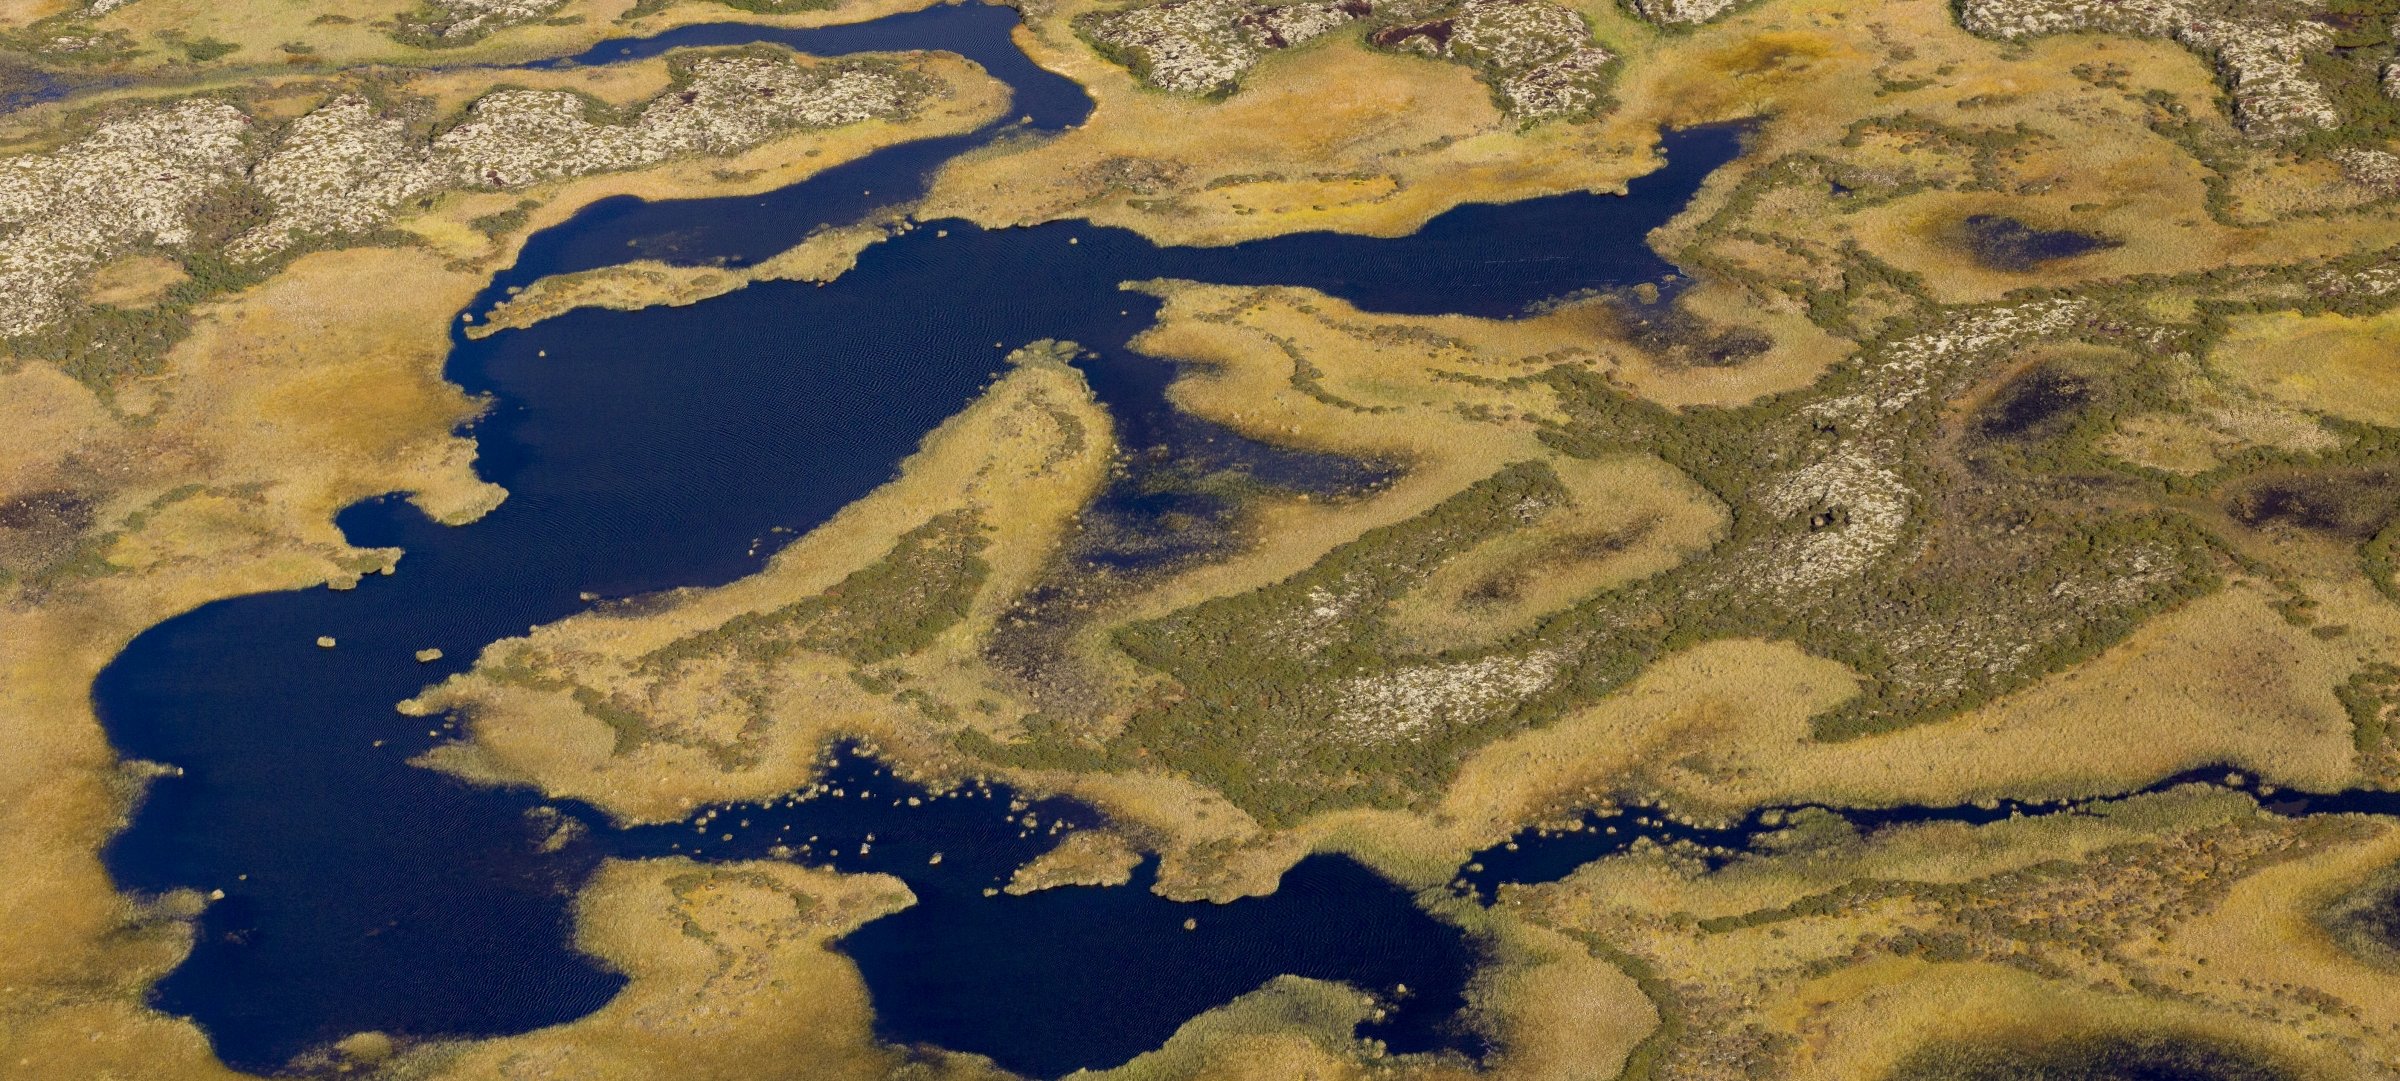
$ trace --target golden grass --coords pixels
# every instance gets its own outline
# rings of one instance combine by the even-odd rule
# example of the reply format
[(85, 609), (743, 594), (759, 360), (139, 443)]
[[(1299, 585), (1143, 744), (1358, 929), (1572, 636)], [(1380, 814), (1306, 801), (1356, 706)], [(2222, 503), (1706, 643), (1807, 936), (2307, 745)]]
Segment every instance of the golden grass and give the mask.
[[(374, 554), (348, 548), (329, 521), (337, 509), (367, 495), (402, 489), (437, 519), (461, 523), (485, 511), (502, 494), (472, 474), (473, 444), (450, 433), (479, 406), (440, 378), (449, 321), (483, 284), (488, 266), (511, 257), (522, 233), (494, 241), (464, 226), (466, 219), (514, 204), (512, 195), (491, 206), (454, 198), (407, 224), (438, 249), (363, 248), (305, 256), (257, 288), (207, 304), (157, 375), (117, 387), (109, 400), (41, 363), (0, 371), (0, 499), (60, 487), (90, 499), (94, 522), (79, 539), (101, 544), (116, 573), (64, 581), (35, 596), (13, 585), (0, 600), (0, 744), (0, 797), (14, 812), (0, 821), (0, 968), (0, 1073), (24, 1064), (38, 1076), (104, 1076), (121, 1069), (161, 1078), (227, 1077), (190, 1024), (149, 1012), (142, 995), (185, 951), (186, 925), (117, 895), (96, 856), (135, 791), (89, 711), (90, 680), (128, 638), (160, 620), (218, 597), (352, 580)], [(554, 223), (594, 199), (627, 191), (657, 198), (765, 190), (926, 130), (964, 130), (1000, 106), (998, 86), (956, 58), (925, 61), (955, 92), (913, 126), (879, 124), (778, 140), (742, 156), (730, 181), (700, 161), (541, 188), (531, 227)], [(165, 503), (138, 529), (115, 532), (128, 515), (195, 485), (200, 494)]]
[(1946, 964), (1895, 960), (1847, 969), (1804, 986), (1791, 996), (1802, 1014), (1793, 1021), (1807, 1041), (1794, 1081), (1809, 1081), (1882, 1077), (1912, 1050), (1949, 1043), (2039, 1046), (2084, 1037), (2139, 1033), (2232, 1040), (2261, 1048), (2308, 1071), (2302, 1077), (2327, 1079), (2355, 1076), (2359, 1066), (2279, 1025), (2259, 1022), (2228, 1012), (2159, 998), (2117, 994), (2042, 979), (2000, 964)]
[(1054, 848), (1016, 870), (1003, 892), (1018, 895), (1067, 886), (1120, 886), (1130, 881), (1131, 873), (1142, 855), (1125, 836), (1105, 828), (1072, 832)]
[(2235, 883), (2215, 910), (2144, 950), (2145, 961), (2183, 974), (2194, 991), (2218, 1001), (2253, 1003), (2262, 1013), (2299, 996), (2301, 989), (2340, 1000), (2359, 1012), (2358, 1022), (2383, 1033), (2400, 1032), (2400, 1002), (2392, 994), (2393, 972), (2366, 962), (2342, 949), (2316, 920), (2324, 906), (2359, 881), (2400, 861), (2400, 831), (2379, 820), (2356, 841), (2277, 866)]
[(1079, 1081), (1277, 1081), (1304, 1078), (1313, 1081), (1348, 1081), (1369, 1076), (1350, 1028), (1369, 1018), (1373, 1008), (1367, 996), (1337, 984), (1283, 975), (1244, 996), (1186, 1022), (1164, 1046), (1112, 1070), (1079, 1072), (1070, 1076)]
[(1496, 536), (1443, 565), (1391, 608), (1392, 629), (1419, 651), (1427, 653), (1494, 642), (1599, 591), (1664, 571), (1719, 539), (1726, 525), (1721, 506), (1682, 473), (1653, 458), (1598, 460), (1560, 459), (1554, 466), (1574, 498), (1572, 506), (1546, 514), (1528, 527)]
[[(406, 1049), (393, 1065), (408, 1075), (446, 1081), (645, 1078), (746, 1079), (758, 1077), (762, 1062), (805, 1063), (810, 1078), (887, 1079), (901, 1064), (901, 1053), (873, 1039), (867, 992), (852, 963), (833, 949), (833, 940), (870, 920), (915, 903), (906, 886), (885, 875), (838, 875), (775, 861), (702, 865), (681, 858), (607, 864), (578, 899), (577, 945), (631, 977), (628, 986), (599, 1011), (575, 1021), (518, 1036)], [(994, 1077), (970, 1061), (936, 1059), (927, 1064), (930, 1077)]]
[[(2371, 831), (2378, 853), (2360, 852), (2356, 824), (2267, 821), (2243, 797), (2186, 791), (2109, 805), (2097, 816), (2052, 816), (1971, 827), (1956, 824), (1896, 828), (1865, 841), (1826, 839), (1784, 855), (1761, 855), (1710, 875), (1656, 850), (1592, 865), (1562, 883), (1516, 890), (1503, 907), (1534, 924), (1598, 935), (1647, 965), (1674, 993), (1666, 1008), (1686, 1027), (1666, 1053), (1682, 1065), (1667, 1076), (1709, 1075), (1704, 1064), (1772, 1053), (1777, 1076), (1810, 1079), (1882, 1078), (1913, 1051), (1948, 1044), (2034, 1045), (2111, 1034), (2204, 1038), (2256, 1047), (2314, 1077), (2352, 1077), (2390, 1041), (2386, 1024), (2257, 983), (2253, 959), (2271, 956), (2272, 948), (2210, 954), (2196, 939), (2211, 927), (2247, 927), (2263, 917), (2243, 896), (2277, 889), (2302, 867), (2318, 882), (2337, 878), (2389, 849), (2388, 830)], [(1909, 954), (1910, 938), (1959, 943), (1946, 961)], [(2350, 984), (2342, 1001), (2361, 1004), (2379, 994), (2371, 985)], [(2195, 953), (2178, 956), (2171, 944), (2190, 938)], [(1784, 1053), (1767, 1052), (1766, 1040), (1790, 1040)], [(2265, 926), (2295, 926), (2277, 914)]]
[(2223, 463), (2221, 452), (2228, 449), (2228, 439), (2195, 419), (2179, 413), (2140, 414), (2120, 421), (2116, 429), (2099, 442), (2100, 450), (2132, 464), (2176, 474), (2193, 475), (2210, 471)]
[(7, 403), (10, 423), (0, 426), (0, 492), (16, 493), (34, 489), (43, 475), (58, 469), (71, 451), (96, 441), (115, 424), (109, 409), (90, 389), (52, 366), (23, 364), (11, 372), (0, 372), (0, 400)]
[(1516, 1081), (1565, 1081), (1619, 1077), (1631, 1050), (1659, 1023), (1659, 1015), (1631, 977), (1578, 942), (1547, 928), (1527, 925), (1511, 928), (1512, 947), (1527, 958), (1489, 975), (1477, 992), (1481, 1005), (1499, 1019), (1498, 1052), (1489, 1072)]
[[(471, 519), (500, 500), (498, 489), (467, 474), (473, 445), (448, 430), (478, 408), (439, 376), (449, 343), (441, 329), (445, 315), (461, 306), (477, 284), (473, 275), (449, 269), (428, 252), (358, 249), (311, 256), (202, 323), (170, 363), (169, 393), (177, 400), (244, 421), (221, 437), (244, 452), (272, 461), (312, 463), (312, 491), (295, 493), (294, 518), (316, 523), (331, 540), (329, 517), (340, 507), (404, 481), (429, 513), (452, 523)], [(293, 373), (273, 380), (248, 377), (263, 367)], [(243, 479), (220, 470), (213, 479), (236, 483)], [(391, 377), (395, 365), (410, 375), (404, 382)]]
[(150, 307), (174, 286), (189, 279), (179, 263), (159, 255), (134, 255), (121, 258), (102, 267), (94, 273), (87, 287), (86, 302), (126, 308)]
[(2361, 317), (2275, 313), (2236, 318), (2223, 342), (2209, 357), (2212, 366), (2234, 382), (2281, 401), (2350, 420), (2385, 426), (2400, 425), (2400, 312)]
[(1765, 352), (1725, 365), (1673, 365), (1635, 349), (1618, 350), (1615, 374), (1623, 387), (1638, 396), (1674, 407), (1711, 406), (1736, 407), (1773, 394), (1805, 387), (1856, 350), (1854, 343), (1833, 336), (1809, 321), (1788, 298), (1724, 282), (1704, 281), (1679, 295), (1676, 306), (1712, 327), (1757, 332), (1769, 343)]
[[(432, 50), (398, 42), (389, 33), (396, 19), (419, 8), (418, 0), (358, 0), (335, 11), (286, 0), (228, 5), (197, 0), (146, 0), (122, 6), (92, 23), (98, 29), (123, 30), (148, 51), (129, 62), (126, 69), (142, 75), (189, 76), (191, 61), (178, 49), (158, 43), (159, 32), (179, 33), (194, 41), (211, 39), (236, 44), (237, 50), (200, 66), (210, 76), (262, 77), (290, 67), (311, 70), (375, 64), (434, 67), (508, 63), (580, 52), (603, 39), (648, 36), (675, 26), (699, 22), (747, 22), (788, 27), (862, 21), (930, 6), (929, 0), (847, 0), (833, 9), (767, 15), (707, 2), (681, 2), (637, 20), (622, 20), (637, 0), (571, 0), (544, 19), (500, 29), (472, 43)], [(58, 4), (18, 2), (0, 10), (0, 25), (19, 26), (60, 9)], [(286, 44), (306, 47), (302, 54), (284, 50)]]
[[(547, 675), (632, 701), (676, 736), (621, 749), (616, 731), (566, 694), (469, 673), (411, 701), (410, 710), (465, 709), (473, 740), (434, 751), (431, 763), (478, 777), (502, 777), (534, 784), (551, 794), (587, 799), (624, 819), (674, 820), (703, 802), (768, 796), (795, 788), (813, 777), (823, 745), (838, 735), (872, 735), (923, 755), (938, 734), (917, 707), (854, 682), (852, 661), (803, 651), (770, 673), (750, 672), (735, 660), (710, 659), (673, 678), (643, 675), (633, 665), (648, 652), (746, 613), (768, 611), (822, 592), (891, 549), (900, 535), (953, 508), (976, 509), (989, 529), (982, 557), (993, 569), (966, 617), (919, 657), (894, 662), (912, 686), (968, 716), (977, 700), (1005, 702), (1011, 698), (982, 667), (976, 648), (1018, 593), (1031, 584), (1076, 512), (1101, 484), (1112, 452), (1109, 421), (1076, 371), (1054, 359), (1022, 363), (966, 410), (927, 436), (921, 449), (902, 464), (900, 476), (785, 548), (758, 574), (718, 589), (679, 592), (665, 610), (639, 615), (588, 612), (487, 648), (480, 664), (530, 663)], [(758, 732), (734, 688), (764, 676), (772, 691), (767, 724)], [(742, 741), (747, 733), (755, 757), (739, 767), (719, 764), (708, 750)]]
[(2097, 444), (2098, 449), (2123, 461), (2168, 472), (2190, 475), (2213, 470), (2241, 451), (2256, 448), (2299, 454), (2320, 453), (2336, 449), (2344, 440), (2328, 429), (2320, 416), (2269, 394), (2218, 364), (2205, 369), (2200, 362), (2181, 357), (2190, 369), (2178, 372), (2173, 389), (2181, 411), (2141, 413), (2122, 418)]
[(1016, 39), (1036, 61), (1083, 84), (1098, 102), (1087, 123), (1053, 138), (974, 155), (945, 167), (928, 199), (926, 214), (966, 217), (991, 227), (1073, 217), (1130, 228), (1163, 243), (1214, 244), (1313, 228), (1398, 236), (1462, 201), (1506, 201), (1573, 190), (1611, 189), (1654, 167), (1651, 131), (1638, 119), (1592, 125), (1551, 124), (1523, 132), (1498, 112), (1485, 88), (1462, 66), (1372, 52), (1346, 39), (1269, 58), (1238, 93), (1223, 101), (1197, 101), (1141, 88), (1125, 70), (1100, 58), (1073, 35), (1073, 16), (1100, 6), (1095, 0), (1071, 0), (1036, 10)]
[(739, 289), (758, 281), (787, 280), (830, 282), (850, 270), (864, 249), (893, 235), (885, 226), (856, 225), (819, 232), (791, 249), (741, 269), (667, 264), (654, 260), (642, 260), (593, 270), (541, 278), (514, 294), (466, 332), (477, 339), (505, 329), (522, 328), (580, 307), (633, 310), (656, 306), (685, 306)]

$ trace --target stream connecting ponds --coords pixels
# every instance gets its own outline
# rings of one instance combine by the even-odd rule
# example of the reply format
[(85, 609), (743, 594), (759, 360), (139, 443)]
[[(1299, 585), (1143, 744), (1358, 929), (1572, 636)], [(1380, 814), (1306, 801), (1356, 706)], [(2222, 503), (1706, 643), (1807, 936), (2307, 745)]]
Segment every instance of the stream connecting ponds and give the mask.
[[(261, 1072), (356, 1031), (429, 1039), (518, 1033), (591, 1013), (624, 983), (571, 945), (572, 896), (604, 859), (675, 855), (714, 860), (765, 858), (812, 836), (805, 863), (900, 876), (919, 902), (840, 941), (866, 978), (883, 1037), (980, 1053), (1031, 1077), (1116, 1065), (1161, 1043), (1188, 1019), (1284, 973), (1345, 981), (1390, 998), (1387, 1015), (1361, 1029), (1398, 1052), (1486, 1050), (1461, 1013), (1477, 945), (1402, 889), (1340, 856), (1303, 860), (1272, 895), (1221, 905), (1178, 904), (1150, 893), (1147, 863), (1129, 886), (987, 894), (1055, 840), (1017, 820), (1096, 824), (1090, 809), (1051, 799), (1012, 814), (1006, 788), (978, 788), (927, 799), (871, 759), (837, 751), (826, 783), (878, 798), (785, 800), (741, 807), (739, 832), (671, 825), (617, 828), (600, 812), (409, 765), (443, 736), (392, 707), (469, 664), (482, 646), (609, 599), (732, 581), (759, 569), (775, 538), (803, 533), (883, 482), (925, 434), (982, 390), (1013, 346), (1048, 337), (1085, 345), (1084, 370), (1128, 446), (1240, 467), (1267, 488), (1347, 488), (1375, 476), (1374, 466), (1257, 444), (1167, 406), (1169, 367), (1126, 348), (1159, 304), (1118, 284), (1148, 278), (1311, 287), (1377, 311), (1507, 316), (1573, 291), (1660, 280), (1673, 271), (1643, 244), (1739, 146), (1738, 130), (1708, 127), (1667, 135), (1668, 165), (1615, 196), (1581, 194), (1454, 209), (1403, 239), (1302, 234), (1209, 249), (1158, 247), (1131, 232), (1068, 222), (1001, 231), (936, 221), (873, 246), (833, 284), (766, 282), (689, 307), (576, 312), (478, 340), (456, 334), (447, 376), (494, 403), (475, 427), (481, 472), (511, 496), (480, 522), (444, 528), (393, 496), (363, 502), (338, 518), (353, 544), (404, 549), (397, 571), (357, 586), (229, 598), (163, 623), (134, 640), (94, 684), (94, 705), (121, 755), (180, 767), (157, 780), (105, 857), (122, 889), (224, 891), (199, 918), (194, 952), (154, 989), (155, 1005), (198, 1022), (228, 1064)], [(902, 144), (767, 195), (665, 202), (609, 199), (534, 237), (469, 310), (479, 313), (536, 278), (644, 258), (741, 266), (918, 196), (942, 161), (996, 139), (1036, 137), (1083, 121), (1091, 102), (1076, 84), (1034, 66), (1009, 40), (1013, 11), (966, 4), (818, 31), (706, 25), (603, 46), (561, 63), (606, 63), (684, 46), (775, 42), (815, 54), (943, 48), (973, 59), (1016, 92), (1009, 119), (969, 135)], [(1470, 888), (1555, 877), (1632, 839), (1595, 829), (1535, 837), (1479, 855)], [(1122, 514), (1168, 513), (1115, 490)]]

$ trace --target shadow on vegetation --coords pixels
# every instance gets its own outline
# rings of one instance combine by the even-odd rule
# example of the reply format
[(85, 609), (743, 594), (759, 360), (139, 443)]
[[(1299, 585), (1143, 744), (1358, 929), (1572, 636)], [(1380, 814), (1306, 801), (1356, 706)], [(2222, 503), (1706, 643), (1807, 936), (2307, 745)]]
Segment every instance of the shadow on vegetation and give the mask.
[(2041, 365), (2005, 384), (1978, 416), (1975, 427), (1979, 434), (1994, 439), (2039, 439), (2072, 425), (2076, 416), (2092, 401), (2091, 383), (2082, 376), (2053, 365)]
[(2336, 899), (2319, 914), (2319, 921), (2343, 947), (2360, 958), (2388, 965), (2400, 965), (2400, 864), (2394, 864), (2377, 873), (2360, 886)]
[(2350, 540), (2364, 540), (2375, 536), (2400, 508), (2400, 476), (2388, 469), (2266, 476), (2237, 489), (2227, 499), (2226, 512), (2241, 524), (2254, 530), (2282, 525)]
[(2026, 1045), (2008, 1040), (1927, 1047), (1907, 1057), (1889, 1076), (1889, 1081), (2297, 1081), (2300, 1075), (2252, 1050), (2227, 1041), (2188, 1035), (2150, 1033), (2089, 1036)]

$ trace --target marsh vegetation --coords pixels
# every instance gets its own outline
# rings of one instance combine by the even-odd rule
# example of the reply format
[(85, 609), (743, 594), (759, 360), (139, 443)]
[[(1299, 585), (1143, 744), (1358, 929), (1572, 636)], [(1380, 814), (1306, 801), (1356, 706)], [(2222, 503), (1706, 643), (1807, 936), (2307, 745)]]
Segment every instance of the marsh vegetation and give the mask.
[[(2399, 779), (2400, 407), (2388, 358), (2400, 332), (2389, 4), (2360, 2), (2090, 4), (2071, 0), (1304, 4), (1068, 2), (1029, 12), (1026, 48), (1093, 89), (1091, 122), (948, 163), (919, 211), (1003, 225), (1076, 217), (1209, 244), (1318, 228), (1404, 233), (1454, 204), (1611, 187), (1652, 167), (1659, 126), (1754, 117), (1746, 150), (1652, 238), (1674, 278), (1558, 299), (1513, 319), (1378, 314), (1305, 289), (1146, 282), (1158, 315), (1135, 347), (1180, 369), (1174, 404), (1253, 442), (1365, 464), (1324, 490), (1127, 444), (1060, 342), (1034, 346), (881, 489), (730, 584), (599, 606), (502, 642), (409, 704), (445, 742), (425, 763), (659, 822), (812, 784), (825, 744), (864, 734), (930, 777), (992, 774), (1092, 801), (1117, 829), (1026, 873), (1023, 886), (1118, 879), (1148, 850), (1163, 892), (1223, 898), (1264, 891), (1310, 850), (1352, 850), (1410, 885), (1440, 886), (1464, 854), (1597, 807), (1678, 807), (1711, 821), (1770, 804), (2076, 799), (2088, 814), (1859, 833), (1806, 813), (1743, 856), (1647, 845), (1451, 913), (1494, 947), (1480, 994), (1497, 1076), (2045, 1078), (2358, 1076), (2389, 1060), (2392, 831), (2366, 817), (2261, 815), (2249, 794), (2200, 791), (2089, 801), (2220, 763), (2319, 791)], [(209, 597), (373, 574), (396, 556), (349, 547), (325, 522), (352, 499), (406, 486), (449, 521), (490, 509), (456, 426), (477, 407), (438, 378), (443, 328), (521, 237), (604, 193), (756, 192), (915, 132), (967, 130), (1002, 108), (961, 63), (923, 58), (818, 62), (767, 49), (690, 52), (612, 70), (336, 73), (354, 58), (588, 42), (614, 19), (848, 18), (803, 4), (397, 4), (301, 31), (283, 14), (238, 32), (212, 14), (152, 48), (145, 0), (16, 29), (26, 71), (217, 71), (225, 85), (104, 94), (20, 117), (6, 174), (11, 431), (0, 433), (0, 639), (18, 645), (0, 699), (59, 822), (114, 822), (124, 781), (90, 725), (83, 684), (135, 629)], [(612, 868), (584, 894), (580, 935), (634, 981), (604, 1014), (526, 1036), (397, 1051), (432, 1073), (480, 1077), (526, 1061), (692, 1062), (739, 1077), (747, 1056), (807, 1056), (836, 1075), (978, 1076), (982, 1064), (879, 1042), (854, 972), (827, 943), (906, 900), (869, 876), (648, 860)], [(127, 917), (88, 859), (34, 901), (80, 920), (8, 955), (11, 987), (89, 987), (26, 1012), (29, 1046), (84, 1049), (96, 1027), (124, 1059), (206, 1065), (195, 1030), (146, 1010), (141, 989), (186, 949), (187, 897)], [(1378, 1003), (1333, 986), (1285, 979), (1193, 1022), (1126, 1076), (1458, 1076), (1355, 1038)], [(477, 341), (583, 308), (698, 302), (771, 275), (657, 263), (529, 287)], [(98, 845), (104, 824), (8, 839), (28, 866)], [(821, 245), (791, 277), (839, 283), (874, 232)], [(395, 1049), (362, 1037), (354, 1067)]]

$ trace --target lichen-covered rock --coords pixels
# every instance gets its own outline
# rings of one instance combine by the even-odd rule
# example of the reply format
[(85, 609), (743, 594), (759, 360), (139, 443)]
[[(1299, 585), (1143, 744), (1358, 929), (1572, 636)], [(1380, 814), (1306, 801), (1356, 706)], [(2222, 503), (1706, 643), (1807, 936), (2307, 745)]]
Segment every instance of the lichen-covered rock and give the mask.
[(2335, 127), (2340, 117), (2325, 89), (2307, 76), (2301, 62), (2305, 54), (2324, 50), (2332, 43), (2332, 30), (2319, 24), (2303, 22), (2283, 24), (2231, 20), (2193, 25), (2178, 37), (2188, 46), (2213, 54), (2231, 89), (2238, 121), (2246, 131), (2268, 135)]
[(1697, 25), (1718, 18), (1736, 7), (1740, 0), (1630, 0), (1630, 7), (1643, 18), (1662, 25)]
[(84, 276), (102, 263), (139, 246), (187, 248), (193, 240), (193, 218), (212, 194), (245, 176), (269, 204), (267, 218), (224, 244), (227, 258), (252, 264), (289, 251), (305, 241), (353, 237), (385, 227), (405, 201), (446, 188), (520, 188), (540, 181), (648, 166), (683, 154), (734, 154), (788, 132), (908, 115), (928, 90), (923, 77), (874, 61), (803, 64), (774, 56), (720, 55), (698, 59), (682, 70), (680, 87), (655, 100), (626, 123), (593, 117), (587, 100), (563, 91), (502, 90), (475, 102), (464, 121), (426, 145), (362, 95), (342, 95), (291, 122), (259, 156), (252, 148), (252, 121), (231, 103), (199, 97), (121, 117), (61, 150), (0, 161), (0, 338), (39, 332), (66, 313)]
[(1445, 58), (1473, 67), (1495, 88), (1506, 111), (1521, 118), (1536, 120), (1591, 112), (1600, 104), (1613, 54), (1593, 43), (1589, 29), (1577, 13), (1546, 0), (1463, 0), (1431, 10), (1413, 21), (1388, 26), (1369, 37), (1378, 46)]
[(269, 221), (235, 239), (226, 253), (237, 260), (253, 260), (281, 251), (302, 235), (336, 236), (369, 232), (389, 222), (392, 210), (405, 200), (441, 186), (446, 176), (411, 138), (403, 121), (379, 115), (366, 98), (346, 94), (293, 121), (250, 175), (255, 186), (270, 199), (274, 209)]
[(1575, 12), (1543, 0), (1464, 0), (1456, 6), (1445, 55), (1483, 69), (1502, 72), (1526, 71), (1591, 43), (1589, 29)]
[[(1842, 440), (1824, 453), (1769, 482), (1763, 489), (1762, 506), (1772, 514), (1806, 521), (1804, 530), (1773, 542), (1750, 580), (1780, 594), (1800, 594), (1859, 576), (1900, 543), (1919, 497), (1889, 463), (1904, 458), (1899, 446), (1883, 437), (1862, 433)], [(1886, 418), (1953, 391), (1951, 384), (1972, 360), (2018, 344), (2055, 337), (2078, 325), (2090, 312), (2076, 301), (2046, 301), (1984, 310), (1940, 328), (1897, 340), (1864, 365), (1865, 389), (1811, 405), (1802, 411), (1838, 430), (1872, 434)]]
[(1880, 464), (1877, 447), (1870, 442), (1849, 444), (1820, 460), (1788, 473), (1766, 488), (1762, 502), (1767, 511), (1786, 517), (1812, 515), (1808, 529), (1786, 540), (1768, 565), (1764, 580), (1769, 587), (1784, 593), (1814, 589), (1835, 581), (1856, 577), (1899, 542), (1907, 526), (1916, 495), (1898, 474)]
[(1375, 744), (1418, 739), (1454, 727), (1478, 723), (1510, 709), (1551, 685), (1560, 670), (1560, 657), (1545, 650), (1523, 657), (1495, 656), (1476, 660), (1418, 665), (1340, 681), (1334, 693), (1338, 703), (1334, 727), (1341, 737), (1352, 742)]
[(1960, 24), (1976, 34), (2007, 39), (2066, 32), (2097, 31), (2170, 39), (2212, 57), (2232, 92), (2237, 122), (2252, 135), (2273, 136), (2336, 126), (2340, 119), (2325, 89), (2306, 75), (2302, 57), (2331, 45), (2332, 30), (2278, 4), (2210, 4), (2186, 0), (1962, 0), (1958, 8)]
[(591, 119), (586, 100), (566, 91), (505, 90), (477, 100), (466, 121), (437, 138), (433, 149), (460, 182), (473, 186), (519, 188), (542, 180), (634, 168), (686, 153), (728, 153), (748, 148), (782, 132), (906, 115), (922, 91), (898, 70), (869, 64), (801, 65), (755, 57), (705, 59), (692, 66), (688, 86), (651, 104), (627, 125)]
[(2362, 186), (2389, 193), (2400, 192), (2400, 156), (2386, 150), (2362, 148), (2349, 148), (2338, 152), (2334, 156), (2350, 180)]
[(455, 45), (469, 43), (495, 30), (546, 17), (564, 5), (565, 0), (431, 0), (424, 8), (401, 22), (400, 36), (428, 45)]
[(1165, 3), (1086, 15), (1077, 26), (1092, 43), (1126, 63), (1147, 84), (1176, 93), (1205, 94), (1228, 92), (1266, 53), (1305, 44), (1371, 11), (1368, 0), (1340, 0), (1282, 5), (1259, 4), (1251, 0), (1169, 0)]
[(1972, 33), (2007, 39), (2058, 33), (2102, 31), (2154, 37), (2171, 37), (2181, 23), (2193, 15), (2185, 0), (1964, 0), (1959, 6), (1959, 22)]
[(1602, 102), (1606, 70), (1616, 57), (1593, 43), (1589, 28), (1575, 12), (1547, 0), (1326, 0), (1272, 6), (1251, 0), (1166, 0), (1160, 3), (1082, 16), (1077, 27), (1098, 49), (1125, 64), (1148, 85), (1177, 93), (1226, 94), (1268, 53), (1309, 42), (1358, 19), (1372, 16), (1383, 25), (1368, 37), (1373, 46), (1446, 59), (1473, 67), (1494, 87), (1506, 111), (1523, 119), (1540, 119), (1591, 112)]
[(237, 178), (245, 157), (250, 121), (242, 111), (221, 100), (195, 98), (130, 114), (103, 124), (88, 136), (56, 151), (0, 161), (0, 337), (32, 333), (61, 315), (82, 277), (100, 263), (141, 245), (180, 246), (191, 238), (194, 211), (212, 194)]
[(1497, 87), (1509, 112), (1520, 117), (1535, 118), (1589, 114), (1603, 103), (1608, 67), (1616, 58), (1605, 49), (1589, 46), (1578, 48), (1558, 58), (1501, 78)]
[(1238, 20), (1247, 36), (1263, 49), (1283, 49), (1307, 43), (1371, 12), (1371, 5), (1365, 0), (1346, 0), (1346, 2), (1314, 2), (1253, 9)]

